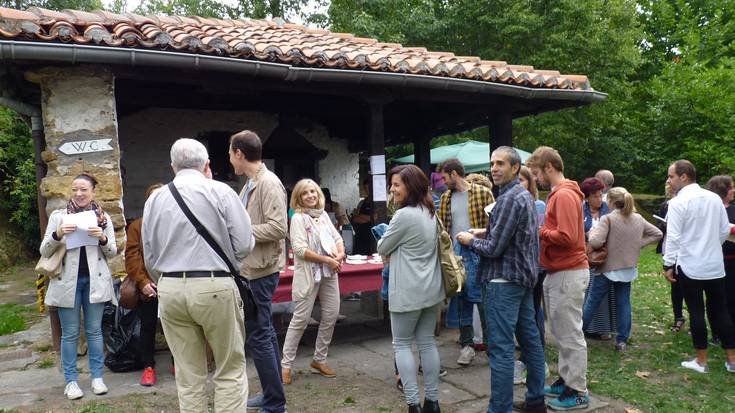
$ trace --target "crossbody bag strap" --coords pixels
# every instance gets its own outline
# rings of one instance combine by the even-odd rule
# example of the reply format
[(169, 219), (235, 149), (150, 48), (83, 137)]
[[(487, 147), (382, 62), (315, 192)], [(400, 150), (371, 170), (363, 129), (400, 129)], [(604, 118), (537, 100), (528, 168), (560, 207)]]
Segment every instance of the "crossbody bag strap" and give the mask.
[(209, 245), (227, 265), (231, 274), (234, 276), (239, 276), (239, 273), (220, 246), (213, 238), (209, 232), (193, 214), (181, 196), (181, 195), (172, 181), (167, 186), (171, 192), (174, 198), (182, 211), (196, 230), (205, 240)]

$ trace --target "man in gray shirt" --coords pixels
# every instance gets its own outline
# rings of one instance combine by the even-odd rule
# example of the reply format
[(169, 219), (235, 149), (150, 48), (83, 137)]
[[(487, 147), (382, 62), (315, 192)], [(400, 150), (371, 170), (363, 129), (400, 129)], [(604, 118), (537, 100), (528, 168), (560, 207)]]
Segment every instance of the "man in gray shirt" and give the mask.
[[(168, 187), (164, 186), (151, 195), (145, 205), (142, 228), (142, 238), (145, 263), (149, 273), (161, 275), (158, 288), (160, 318), (167, 341), (176, 362), (176, 378), (180, 412), (201, 412), (207, 410), (207, 394), (205, 386), (207, 377), (206, 344), (210, 343), (217, 368), (212, 378), (215, 390), (214, 410), (218, 412), (240, 412), (245, 410), (248, 388), (245, 370), (243, 305), (237, 288), (228, 270), (228, 266), (197, 232), (177, 203)], [(250, 219), (237, 194), (227, 185), (207, 178), (209, 171), (209, 158), (205, 147), (194, 139), (178, 139), (171, 148), (171, 164), (176, 175), (173, 182), (187, 206), (212, 236), (234, 265), (239, 265), (251, 251), (255, 242), (251, 230)]]
[[(483, 209), (495, 200), (490, 189), (482, 186), (468, 183), (465, 179), (465, 171), (461, 162), (456, 159), (448, 159), (440, 165), (439, 170), (443, 177), (448, 189), (441, 197), (437, 215), (448, 232), (455, 238), (457, 234), (472, 228), (483, 228), (487, 227), (488, 217)], [(480, 256), (469, 248), (455, 242), (455, 254), (462, 256), (467, 278), (460, 294), (452, 298), (447, 313), (447, 324), (451, 327), (459, 327), (461, 351), (457, 361), (458, 365), (467, 366), (472, 362), (475, 354), (473, 338), (474, 337), (473, 316), (474, 305), (478, 305), (481, 319), (484, 319), (480, 284), (476, 282), (476, 274)]]

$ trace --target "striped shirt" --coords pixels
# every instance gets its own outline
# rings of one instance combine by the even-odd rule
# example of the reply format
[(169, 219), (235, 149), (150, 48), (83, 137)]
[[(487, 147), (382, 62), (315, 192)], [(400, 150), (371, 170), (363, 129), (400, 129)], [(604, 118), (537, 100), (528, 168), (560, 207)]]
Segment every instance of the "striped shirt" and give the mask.
[[(488, 217), (484, 210), (486, 206), (494, 202), (494, 198), (490, 189), (476, 184), (469, 184), (468, 193), (468, 199), (470, 220), (471, 228), (486, 228), (488, 221)], [(451, 206), (452, 190), (446, 190), (441, 197), (437, 213), (439, 218), (447, 231), (451, 234)]]

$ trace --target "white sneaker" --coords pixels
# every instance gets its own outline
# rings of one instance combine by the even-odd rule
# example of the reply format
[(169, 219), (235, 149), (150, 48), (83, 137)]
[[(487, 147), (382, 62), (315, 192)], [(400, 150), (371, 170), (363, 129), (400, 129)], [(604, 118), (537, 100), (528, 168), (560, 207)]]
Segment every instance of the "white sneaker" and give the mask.
[(83, 397), (84, 393), (83, 392), (76, 381), (72, 381), (68, 383), (65, 388), (64, 394), (67, 398), (71, 400), (75, 400)]
[(515, 360), (514, 369), (513, 380), (514, 386), (525, 382), (525, 378), (526, 368), (525, 363), (519, 360)]
[(703, 366), (699, 364), (696, 360), (697, 359), (691, 359), (693, 360), (689, 360), (681, 362), (681, 366), (695, 371), (701, 373), (707, 373), (708, 371), (708, 366), (706, 365)]
[(735, 373), (735, 363), (730, 363), (726, 361), (725, 362), (726, 371), (731, 373)]
[(457, 360), (457, 364), (464, 366), (469, 365), (472, 361), (475, 355), (475, 350), (470, 346), (465, 346), (460, 350), (460, 355)]
[(106, 393), (108, 392), (108, 388), (104, 383), (102, 378), (93, 378), (91, 384), (93, 392), (97, 395), (101, 395)]

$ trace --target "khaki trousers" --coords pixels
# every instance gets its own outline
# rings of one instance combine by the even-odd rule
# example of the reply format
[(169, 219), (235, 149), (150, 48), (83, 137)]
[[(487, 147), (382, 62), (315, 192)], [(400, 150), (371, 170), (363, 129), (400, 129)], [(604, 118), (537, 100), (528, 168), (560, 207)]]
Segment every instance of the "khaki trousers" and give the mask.
[(582, 328), (582, 311), (585, 293), (589, 280), (589, 269), (577, 270), (561, 271), (553, 273), (549, 272), (543, 284), (544, 297), (549, 320), (550, 330), (558, 345), (558, 368), (560, 376), (568, 387), (578, 391), (587, 391), (586, 377), (587, 365), (587, 347)]
[(313, 292), (308, 298), (295, 302), (295, 309), (285, 338), (281, 363), (282, 368), (291, 368), (296, 355), (298, 345), (310, 319), (316, 298), (319, 297), (321, 310), (321, 317), (315, 345), (314, 360), (321, 363), (325, 362), (340, 308), (340, 300), (339, 285), (337, 276), (323, 277), (320, 282), (316, 284)]
[(212, 378), (214, 386), (214, 411), (218, 413), (245, 411), (245, 404), (248, 394), (248, 386), (245, 368), (244, 339), (244, 323), (241, 297), (231, 277), (187, 278), (161, 277), (158, 284), (159, 306), (163, 330), (176, 364), (176, 380), (180, 411), (186, 413), (207, 413), (207, 396), (205, 387), (208, 373), (207, 368), (206, 343), (211, 346), (216, 368)]

